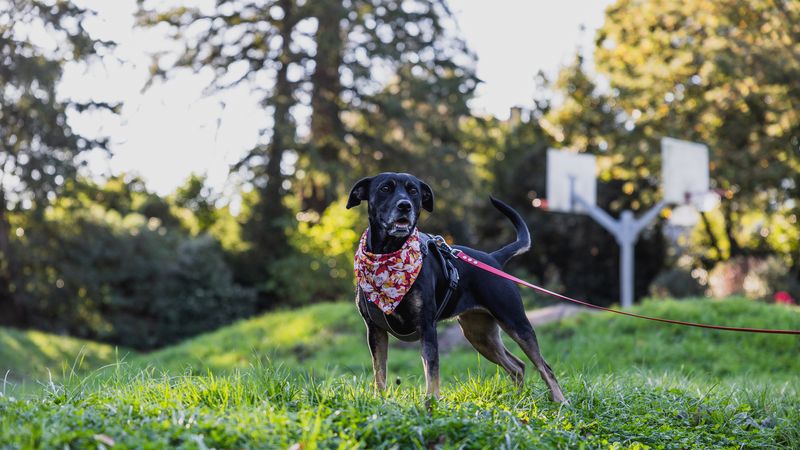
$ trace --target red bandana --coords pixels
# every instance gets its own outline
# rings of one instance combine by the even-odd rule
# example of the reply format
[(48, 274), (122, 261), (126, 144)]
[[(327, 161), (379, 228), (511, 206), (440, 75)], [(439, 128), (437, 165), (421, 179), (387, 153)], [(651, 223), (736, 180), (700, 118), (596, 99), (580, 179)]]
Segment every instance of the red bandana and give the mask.
[(355, 254), (354, 267), (355, 274), (358, 285), (368, 300), (377, 305), (385, 314), (392, 314), (403, 298), (410, 289), (422, 268), (422, 255), (418, 230), (415, 228), (400, 250), (385, 254), (374, 254), (366, 251), (366, 243), (368, 235), (368, 230), (362, 235), (358, 249)]

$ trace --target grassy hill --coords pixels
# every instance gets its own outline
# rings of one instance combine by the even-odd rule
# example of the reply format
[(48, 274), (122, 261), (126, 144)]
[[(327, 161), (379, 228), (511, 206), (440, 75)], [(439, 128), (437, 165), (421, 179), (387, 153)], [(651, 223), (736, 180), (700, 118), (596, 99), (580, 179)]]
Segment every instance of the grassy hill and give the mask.
[[(278, 312), (241, 322), (154, 353), (129, 357), (125, 364), (109, 368), (90, 378), (71, 376), (46, 392), (19, 399), (0, 396), (0, 441), (0, 448), (75, 447), (105, 447), (234, 448), (285, 448), (298, 444), (303, 448), (515, 447), (586, 448), (800, 448), (800, 337), (756, 335), (677, 327), (604, 314), (585, 314), (537, 329), (543, 352), (557, 374), (571, 404), (562, 408), (546, 400), (546, 389), (529, 363), (524, 392), (518, 393), (504, 375), (470, 348), (457, 348), (442, 355), (443, 398), (438, 402), (425, 402), (419, 350), (393, 345), (389, 351), (390, 380), (399, 380), (384, 397), (374, 395), (370, 387), (371, 371), (362, 322), (351, 303), (317, 305), (293, 311)], [(703, 300), (646, 302), (636, 312), (679, 319), (742, 326), (800, 329), (800, 309), (735, 299), (719, 302)], [(60, 358), (70, 361), (70, 349), (37, 362), (0, 349), (0, 366), (28, 367), (20, 373), (35, 375)], [(96, 365), (105, 364), (110, 356), (98, 347)], [(515, 344), (508, 347), (521, 356)]]
[[(634, 368), (687, 374), (698, 373), (719, 378), (783, 377), (788, 380), (800, 371), (800, 340), (795, 336), (746, 334), (680, 327), (607, 314), (586, 314), (536, 329), (544, 354), (557, 373), (610, 374)], [(232, 368), (246, 368), (255, 361), (279, 363), (285, 367), (324, 373), (332, 372), (360, 374), (371, 369), (363, 322), (351, 303), (315, 305), (297, 310), (267, 314), (132, 360), (133, 365), (146, 365), (175, 372), (188, 370), (221, 372)], [(731, 299), (726, 301), (652, 301), (636, 308), (642, 314), (692, 321), (751, 327), (800, 329), (800, 309), (758, 303), (744, 299)], [(447, 377), (485, 368), (494, 374), (495, 366), (480, 358), (471, 347), (464, 347), (442, 355), (442, 369)], [(399, 346), (395, 343), (390, 349), (390, 372), (403, 376), (421, 376), (421, 364), (416, 346)], [(524, 356), (513, 342), (506, 340), (507, 346), (525, 361)]]
[(0, 328), (0, 379), (23, 388), (34, 388), (37, 382), (44, 382), (52, 378), (58, 380), (67, 372), (84, 373), (118, 361), (134, 353), (129, 350), (116, 348), (110, 345), (79, 339), (36, 331), (24, 331)]

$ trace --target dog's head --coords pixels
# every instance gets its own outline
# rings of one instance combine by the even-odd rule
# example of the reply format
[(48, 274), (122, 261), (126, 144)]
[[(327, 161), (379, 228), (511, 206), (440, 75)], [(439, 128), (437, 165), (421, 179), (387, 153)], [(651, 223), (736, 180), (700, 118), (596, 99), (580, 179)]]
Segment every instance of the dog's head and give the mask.
[(353, 186), (346, 206), (348, 209), (358, 205), (363, 201), (367, 201), (369, 205), (369, 215), (371, 227), (378, 227), (383, 234), (396, 238), (404, 238), (410, 235), (417, 223), (421, 209), (433, 212), (433, 192), (429, 186), (411, 174), (388, 172), (360, 180)]

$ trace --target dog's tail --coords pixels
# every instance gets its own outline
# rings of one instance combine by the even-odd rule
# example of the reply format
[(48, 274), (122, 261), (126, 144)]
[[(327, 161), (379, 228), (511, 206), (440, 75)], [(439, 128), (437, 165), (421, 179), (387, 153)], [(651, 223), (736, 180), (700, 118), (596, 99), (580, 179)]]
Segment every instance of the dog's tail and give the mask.
[(515, 256), (525, 252), (531, 247), (531, 238), (528, 228), (523, 219), (514, 209), (494, 197), (490, 197), (492, 204), (512, 222), (516, 230), (517, 237), (516, 241), (501, 248), (491, 253), (491, 256), (495, 258), (502, 267), (508, 260)]

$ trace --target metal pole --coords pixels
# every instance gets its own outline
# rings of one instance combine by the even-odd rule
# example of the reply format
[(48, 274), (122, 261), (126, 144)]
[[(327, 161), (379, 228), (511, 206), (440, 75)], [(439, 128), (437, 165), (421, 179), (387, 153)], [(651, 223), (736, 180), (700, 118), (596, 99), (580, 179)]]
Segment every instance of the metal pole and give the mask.
[[(634, 216), (632, 211), (628, 210), (623, 211), (618, 220), (613, 219), (608, 213), (595, 205), (589, 203), (575, 193), (573, 188), (571, 195), (572, 203), (581, 205), (591, 217), (613, 235), (620, 248), (620, 270), (619, 274), (620, 288), (620, 300), (622, 308), (628, 308), (633, 305), (634, 295), (634, 249), (640, 233), (658, 214), (666, 206), (666, 202), (662, 200), (646, 212), (637, 220)], [(571, 181), (571, 189), (575, 183)]]
[(634, 242), (628, 240), (621, 243), (620, 248), (621, 252), (620, 257), (620, 279), (621, 301), (621, 305), (623, 309), (629, 308), (633, 305), (634, 289)]
[(628, 308), (633, 305), (634, 293), (634, 252), (635, 244), (638, 239), (638, 232), (632, 210), (624, 210), (620, 216), (617, 229), (619, 233), (615, 236), (620, 247), (620, 299), (622, 308)]

